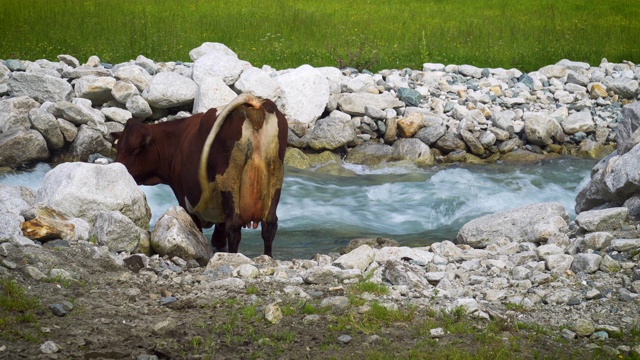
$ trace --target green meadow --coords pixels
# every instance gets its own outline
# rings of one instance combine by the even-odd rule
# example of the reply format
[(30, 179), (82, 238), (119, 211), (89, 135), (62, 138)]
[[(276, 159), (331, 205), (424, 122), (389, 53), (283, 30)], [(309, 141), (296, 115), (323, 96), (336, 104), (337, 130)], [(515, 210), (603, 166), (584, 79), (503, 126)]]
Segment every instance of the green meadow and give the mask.
[(267, 64), (277, 69), (290, 68), (306, 64), (317, 66), (351, 66), (375, 71), (387, 68), (404, 68), (421, 69), (423, 63), (470, 64), (480, 67), (516, 68), (531, 71), (566, 58), (598, 65), (603, 57), (612, 62), (629, 61), (640, 62), (640, 7), (637, 0), (590, 1), (586, 0), (385, 0), (275, 0), (267, 1), (245, 0), (190, 0), (180, 1), (158, 0), (0, 0), (0, 59), (16, 58), (26, 60), (47, 59), (54, 60), (58, 54), (71, 54), (83, 62), (91, 55), (98, 55), (103, 62), (116, 63), (127, 61), (143, 55), (156, 61), (190, 61), (188, 51), (205, 42), (222, 42), (256, 67)]

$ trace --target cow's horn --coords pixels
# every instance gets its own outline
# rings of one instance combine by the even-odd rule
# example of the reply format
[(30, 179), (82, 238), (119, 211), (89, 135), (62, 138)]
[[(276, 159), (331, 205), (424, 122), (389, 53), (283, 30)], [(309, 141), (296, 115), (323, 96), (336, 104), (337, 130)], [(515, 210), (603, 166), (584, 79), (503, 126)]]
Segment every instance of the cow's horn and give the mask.
[(216, 120), (211, 130), (206, 139), (201, 156), (198, 175), (202, 192), (199, 203), (194, 208), (203, 211), (206, 209), (208, 200), (210, 197), (210, 189), (208, 184), (207, 169), (207, 164), (211, 146), (228, 114), (238, 107), (244, 104), (250, 105), (257, 109), (261, 107), (263, 101), (252, 94), (245, 93), (238, 95), (238, 96), (224, 107), (221, 112), (217, 115)]

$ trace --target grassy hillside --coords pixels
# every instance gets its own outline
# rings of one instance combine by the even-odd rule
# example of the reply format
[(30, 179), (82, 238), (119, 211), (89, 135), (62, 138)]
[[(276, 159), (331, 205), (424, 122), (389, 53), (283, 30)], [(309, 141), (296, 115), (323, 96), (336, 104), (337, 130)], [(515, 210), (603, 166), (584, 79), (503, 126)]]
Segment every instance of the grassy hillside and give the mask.
[(481, 67), (513, 67), (529, 71), (565, 58), (599, 64), (603, 56), (612, 61), (628, 60), (640, 63), (640, 8), (635, 0), (586, 1), (582, 0), (487, 0), (353, 0), (276, 0), (268, 1), (246, 0), (191, 0), (185, 1), (151, 0), (42, 0), (20, 1), (0, 0), (0, 59), (16, 58), (34, 60), (41, 58), (53, 59), (63, 53), (74, 55), (82, 62), (92, 55), (97, 55), (105, 62), (117, 63), (133, 59), (141, 54), (157, 61), (189, 61), (188, 51), (206, 41), (223, 42), (255, 66), (270, 65), (278, 69), (294, 67), (307, 63), (316, 66), (353, 66), (375, 70), (407, 67), (420, 70), (424, 62), (471, 64)]

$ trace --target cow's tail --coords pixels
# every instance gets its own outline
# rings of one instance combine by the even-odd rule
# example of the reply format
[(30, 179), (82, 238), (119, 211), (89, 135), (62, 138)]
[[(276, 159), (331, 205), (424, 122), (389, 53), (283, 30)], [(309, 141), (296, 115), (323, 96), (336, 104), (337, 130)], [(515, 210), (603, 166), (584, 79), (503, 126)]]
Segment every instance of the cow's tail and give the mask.
[(261, 107), (263, 101), (252, 94), (244, 93), (239, 95), (224, 107), (217, 116), (214, 124), (206, 139), (202, 152), (199, 166), (198, 177), (202, 193), (196, 209), (202, 207), (204, 208), (199, 210), (205, 210), (206, 204), (211, 196), (209, 184), (209, 180), (207, 174), (207, 165), (211, 147), (219, 131), (227, 116), (235, 109), (242, 105), (247, 104), (257, 109)]

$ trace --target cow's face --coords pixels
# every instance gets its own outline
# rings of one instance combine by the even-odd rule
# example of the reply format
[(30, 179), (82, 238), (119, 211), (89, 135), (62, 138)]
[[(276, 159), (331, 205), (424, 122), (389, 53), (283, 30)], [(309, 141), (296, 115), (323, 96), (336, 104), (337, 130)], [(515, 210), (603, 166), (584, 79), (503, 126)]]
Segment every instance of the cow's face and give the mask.
[(154, 185), (161, 182), (157, 175), (159, 156), (153, 135), (149, 125), (143, 123), (141, 119), (130, 119), (122, 132), (115, 132), (110, 134), (117, 140), (116, 148), (117, 154), (115, 161), (121, 163), (126, 167), (128, 171), (139, 185)]

